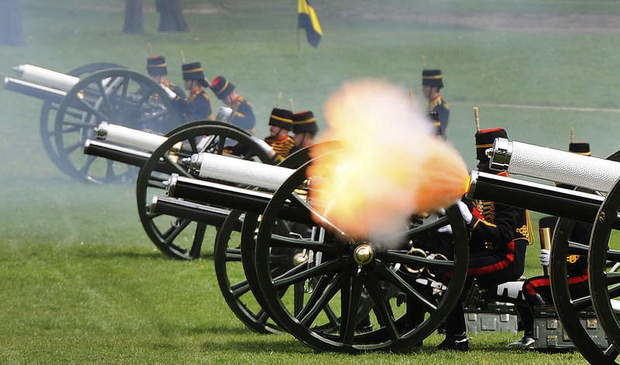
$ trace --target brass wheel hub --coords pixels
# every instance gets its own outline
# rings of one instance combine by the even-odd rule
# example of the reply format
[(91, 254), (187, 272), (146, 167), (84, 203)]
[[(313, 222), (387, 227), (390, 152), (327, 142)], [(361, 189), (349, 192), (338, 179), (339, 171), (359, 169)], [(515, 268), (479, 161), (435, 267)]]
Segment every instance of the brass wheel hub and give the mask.
[(367, 244), (360, 244), (355, 248), (353, 253), (353, 257), (356, 263), (361, 266), (366, 265), (373, 261), (375, 254), (374, 250), (371, 245)]

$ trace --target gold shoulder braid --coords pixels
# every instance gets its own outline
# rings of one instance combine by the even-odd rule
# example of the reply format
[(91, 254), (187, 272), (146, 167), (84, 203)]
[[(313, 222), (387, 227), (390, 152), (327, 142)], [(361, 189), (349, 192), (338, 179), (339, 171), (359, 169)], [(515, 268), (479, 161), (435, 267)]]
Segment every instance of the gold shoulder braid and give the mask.
[(484, 220), (490, 223), (495, 223), (495, 205), (493, 201), (487, 201), (479, 200), (475, 202), (476, 207), (482, 215), (484, 218)]
[(577, 262), (580, 257), (580, 255), (574, 254), (573, 255), (569, 255), (566, 257), (566, 261), (569, 263), (573, 264)]
[(531, 215), (529, 210), (525, 210), (524, 215), (525, 223), (526, 224), (518, 229), (517, 228), (517, 232), (524, 236), (528, 241), (528, 245), (534, 244), (533, 243), (534, 239), (534, 235), (531, 222)]

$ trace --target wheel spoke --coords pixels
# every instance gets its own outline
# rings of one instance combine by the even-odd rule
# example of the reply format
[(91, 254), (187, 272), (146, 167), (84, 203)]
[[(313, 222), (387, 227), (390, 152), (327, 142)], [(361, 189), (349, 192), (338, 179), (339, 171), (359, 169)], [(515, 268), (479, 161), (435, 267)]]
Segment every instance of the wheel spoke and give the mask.
[(196, 229), (191, 249), (190, 250), (190, 255), (192, 258), (196, 258), (200, 257), (202, 245), (204, 238), (207, 225), (203, 223), (198, 222), (196, 225)]
[(112, 180), (116, 175), (115, 176), (113, 165), (114, 161), (112, 160), (107, 160), (106, 165), (106, 170), (105, 179), (108, 180)]
[(96, 158), (95, 156), (91, 156), (89, 155), (86, 160), (84, 164), (80, 169), (79, 171), (81, 175), (87, 175), (87, 173), (89, 169), (92, 165)]
[(613, 360), (617, 357), (619, 353), (618, 352), (613, 344), (610, 344), (604, 351), (604, 355), (612, 360)]
[(226, 262), (236, 262), (241, 261), (242, 258), (241, 253), (239, 249), (234, 249), (228, 248), (227, 250), (226, 248), (225, 258)]
[(568, 245), (569, 251), (573, 252), (577, 251), (577, 253), (586, 255), (589, 249), (589, 246), (587, 245), (571, 241), (568, 241)]
[(269, 317), (269, 315), (264, 309), (260, 309), (258, 313), (257, 311), (256, 318), (257, 322), (263, 325), (266, 323)]
[(300, 312), (296, 314), (297, 319), (306, 327), (310, 327), (312, 323), (320, 312), (329, 302), (337, 292), (339, 288), (340, 275), (332, 276), (327, 275), (321, 277), (314, 287), (313, 291), (304, 308)]
[(176, 237), (191, 223), (191, 220), (181, 220), (180, 224), (178, 220), (177, 220), (171, 232), (165, 236), (164, 244), (168, 245), (173, 242)]
[(78, 148), (83, 145), (83, 141), (79, 141), (75, 143), (63, 149), (63, 150), (65, 153), (66, 154), (70, 154), (76, 150)]
[(304, 283), (302, 282), (303, 283), (298, 283), (294, 284), (293, 288), (294, 308), (293, 312), (296, 317), (299, 314), (303, 307), (304, 301)]
[(396, 273), (382, 265), (379, 266), (379, 271), (386, 280), (391, 282), (404, 291), (407, 296), (420, 303), (432, 310), (437, 310), (437, 307), (416, 290), (408, 283)]
[(573, 305), (577, 311), (582, 310), (587, 307), (591, 305), (592, 305), (592, 297), (589, 295), (574, 300), (570, 300), (571, 304), (573, 304)]
[(620, 261), (620, 252), (619, 250), (615, 250), (609, 249), (608, 251), (607, 249), (606, 258), (609, 260), (616, 261), (616, 262)]
[(390, 262), (397, 263), (416, 265), (422, 264), (426, 265), (446, 267), (450, 268), (454, 266), (454, 261), (449, 260), (445, 260), (429, 259), (424, 257), (411, 255), (392, 251), (387, 251), (384, 256), (386, 260)]
[(338, 258), (307, 269), (307, 264), (300, 264), (273, 280), (273, 284), (276, 289), (280, 289), (295, 283), (317, 276), (324, 275), (337, 271), (346, 265), (346, 264), (342, 258)]
[[(359, 275), (352, 273), (344, 278), (341, 290), (341, 313), (340, 336), (340, 341), (345, 344), (352, 344), (355, 330), (357, 323), (357, 311), (361, 297), (362, 287), (362, 281)], [(352, 269), (357, 271), (357, 268)]]
[(310, 241), (296, 238), (283, 236), (282, 235), (272, 234), (269, 244), (270, 247), (282, 247), (289, 248), (304, 249), (323, 252), (335, 249), (337, 247), (330, 245), (314, 241)]
[(112, 111), (112, 105), (110, 102), (109, 98), (103, 85), (103, 80), (99, 79), (96, 83), (99, 90), (100, 91), (102, 100), (108, 111), (110, 114)]
[(108, 120), (109, 118), (99, 110), (96, 109), (82, 99), (76, 99), (80, 102), (78, 103), (84, 107), (92, 114), (94, 114), (101, 120)]
[(230, 289), (233, 295), (238, 298), (239, 297), (246, 293), (251, 289), (247, 280), (245, 280), (230, 287)]
[(348, 235), (315, 209), (296, 193), (291, 194), (298, 203), (304, 207), (318, 219), (322, 222), (321, 223), (334, 232), (340, 235), (343, 240), (350, 241), (354, 241)]
[(387, 302), (389, 299), (384, 296), (379, 288), (379, 285), (375, 277), (369, 276), (366, 282), (366, 288), (370, 296), (374, 303), (373, 310), (378, 318), (379, 322), (385, 327), (391, 340), (396, 342), (400, 337), (391, 312), (387, 306)]

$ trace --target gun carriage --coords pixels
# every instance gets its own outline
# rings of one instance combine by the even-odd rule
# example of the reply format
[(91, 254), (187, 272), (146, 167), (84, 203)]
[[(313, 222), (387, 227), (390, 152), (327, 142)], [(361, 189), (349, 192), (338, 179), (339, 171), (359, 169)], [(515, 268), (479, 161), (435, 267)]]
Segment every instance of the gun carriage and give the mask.
[(92, 134), (95, 127), (102, 121), (108, 121), (136, 129), (166, 132), (177, 126), (181, 120), (178, 112), (173, 106), (168, 92), (147, 77), (114, 64), (106, 63), (96, 63), (80, 67), (66, 74), (31, 65), (20, 65), (14, 68), (20, 78), (4, 77), (4, 87), (8, 90), (43, 100), (43, 105), (40, 115), (40, 133), (45, 151), (56, 166), (63, 172), (79, 180), (93, 182), (110, 182), (124, 180), (136, 172), (124, 170), (120, 173), (111, 159), (102, 163), (93, 156), (85, 156), (78, 150)]

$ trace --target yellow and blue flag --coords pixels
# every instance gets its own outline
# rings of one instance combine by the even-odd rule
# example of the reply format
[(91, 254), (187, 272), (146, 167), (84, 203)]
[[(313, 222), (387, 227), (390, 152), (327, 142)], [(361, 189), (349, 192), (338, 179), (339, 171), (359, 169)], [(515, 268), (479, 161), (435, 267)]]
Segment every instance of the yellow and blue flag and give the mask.
[(323, 34), (322, 28), (315, 10), (310, 3), (310, 0), (298, 0), (298, 27), (306, 30), (307, 39), (310, 45), (317, 48)]

